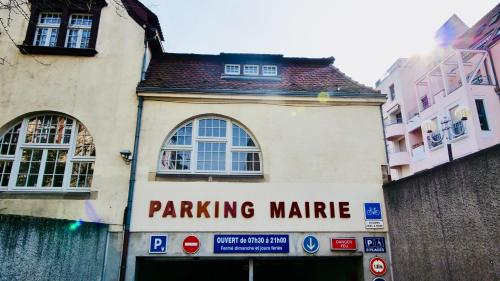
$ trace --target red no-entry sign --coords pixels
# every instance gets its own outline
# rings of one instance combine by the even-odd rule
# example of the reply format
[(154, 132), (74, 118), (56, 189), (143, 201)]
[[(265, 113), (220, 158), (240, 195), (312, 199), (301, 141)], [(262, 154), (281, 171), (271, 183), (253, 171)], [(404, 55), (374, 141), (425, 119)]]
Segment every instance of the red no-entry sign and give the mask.
[(387, 271), (387, 266), (385, 262), (382, 258), (376, 257), (375, 257), (371, 259), (369, 264), (371, 273), (376, 276), (383, 276)]
[(198, 238), (196, 236), (192, 236), (192, 235), (186, 237), (183, 242), (183, 249), (186, 253), (190, 254), (194, 254), (195, 253), (199, 250), (200, 246), (200, 242)]

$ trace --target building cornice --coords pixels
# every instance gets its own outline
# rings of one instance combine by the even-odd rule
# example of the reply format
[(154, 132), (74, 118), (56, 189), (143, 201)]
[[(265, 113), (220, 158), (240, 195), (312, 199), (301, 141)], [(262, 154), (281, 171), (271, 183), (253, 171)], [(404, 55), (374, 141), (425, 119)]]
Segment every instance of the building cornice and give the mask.
[(285, 102), (290, 103), (312, 104), (329, 106), (334, 105), (373, 105), (378, 106), (383, 104), (386, 100), (386, 96), (381, 94), (367, 93), (333, 92), (301, 92), (293, 91), (239, 90), (215, 90), (177, 89), (138, 87), (136, 95), (145, 97), (146, 99), (167, 100), (184, 100), (201, 101), (199, 100), (227, 103), (251, 102), (254, 103), (281, 103)]

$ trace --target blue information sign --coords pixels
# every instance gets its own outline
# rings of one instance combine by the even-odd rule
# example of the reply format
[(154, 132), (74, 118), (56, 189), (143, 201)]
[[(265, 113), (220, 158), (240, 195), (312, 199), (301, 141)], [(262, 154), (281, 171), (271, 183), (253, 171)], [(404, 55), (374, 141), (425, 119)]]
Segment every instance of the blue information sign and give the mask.
[(382, 216), (381, 205), (380, 203), (364, 203), (365, 215), (365, 220), (382, 220)]
[(214, 235), (214, 253), (289, 253), (289, 235), (277, 234), (257, 234), (243, 235), (237, 234), (233, 235), (229, 234), (230, 235)]
[(167, 249), (168, 237), (167, 235), (152, 235), (150, 238), (150, 242), (149, 253), (159, 254), (166, 253), (167, 253)]
[(366, 253), (385, 253), (386, 251), (385, 242), (385, 238), (383, 237), (364, 237), (364, 248)]

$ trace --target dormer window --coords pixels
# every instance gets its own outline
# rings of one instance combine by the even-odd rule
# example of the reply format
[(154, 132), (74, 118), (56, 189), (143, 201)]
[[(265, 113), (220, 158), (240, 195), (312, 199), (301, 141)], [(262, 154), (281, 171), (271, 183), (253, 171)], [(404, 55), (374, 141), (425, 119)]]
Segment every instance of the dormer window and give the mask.
[(263, 65), (262, 68), (262, 75), (265, 76), (277, 76), (277, 66), (275, 65)]
[(225, 67), (225, 74), (230, 75), (240, 75), (240, 65), (236, 64), (226, 64)]
[(95, 49), (101, 10), (106, 5), (106, 1), (102, 0), (95, 0), (90, 2), (83, 0), (74, 0), (69, 2), (63, 1), (58, 1), (48, 4), (44, 1), (32, 1), (32, 6), (30, 18), (25, 40), (22, 45), (17, 45), (23, 54), (52, 54), (67, 55), (94, 56), (97, 52)]
[(246, 64), (224, 64), (224, 72), (222, 75), (224, 79), (252, 79), (250, 80), (260, 79), (272, 81), (276, 81), (276, 79), (280, 79), (278, 76), (277, 66), (275, 65)]
[(257, 65), (244, 65), (244, 75), (259, 75), (259, 66)]

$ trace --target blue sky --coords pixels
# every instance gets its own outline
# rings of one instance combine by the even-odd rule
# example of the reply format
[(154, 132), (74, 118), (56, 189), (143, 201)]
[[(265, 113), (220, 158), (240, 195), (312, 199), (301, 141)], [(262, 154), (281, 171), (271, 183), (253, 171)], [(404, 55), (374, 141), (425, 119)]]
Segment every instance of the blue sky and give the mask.
[(166, 40), (163, 45), (168, 52), (217, 54), (221, 52), (284, 54), (286, 56), (311, 57), (335, 57), (335, 64), (342, 71), (356, 80), (372, 87), (396, 59), (426, 52), (432, 48), (434, 32), (453, 14), (457, 15), (470, 27), (496, 5), (498, 0), (421, 0), (417, 1), (403, 0), (343, 0), (150, 0), (141, 1), (158, 15)]

